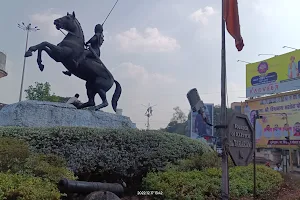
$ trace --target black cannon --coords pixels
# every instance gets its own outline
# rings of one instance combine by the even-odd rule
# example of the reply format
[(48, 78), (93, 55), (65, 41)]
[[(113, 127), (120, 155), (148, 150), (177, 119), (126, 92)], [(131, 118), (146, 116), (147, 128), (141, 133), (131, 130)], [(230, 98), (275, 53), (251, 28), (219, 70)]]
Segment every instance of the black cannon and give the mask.
[(115, 194), (116, 196), (120, 197), (122, 196), (124, 192), (124, 188), (122, 184), (116, 183), (108, 183), (94, 182), (76, 181), (65, 179), (61, 179), (58, 184), (58, 188), (62, 194), (63, 193), (70, 194), (74, 194), (86, 196), (88, 195), (90, 196), (94, 194), (92, 193), (99, 193), (99, 191), (103, 193), (103, 195), (108, 195), (106, 194), (112, 195), (111, 193)]

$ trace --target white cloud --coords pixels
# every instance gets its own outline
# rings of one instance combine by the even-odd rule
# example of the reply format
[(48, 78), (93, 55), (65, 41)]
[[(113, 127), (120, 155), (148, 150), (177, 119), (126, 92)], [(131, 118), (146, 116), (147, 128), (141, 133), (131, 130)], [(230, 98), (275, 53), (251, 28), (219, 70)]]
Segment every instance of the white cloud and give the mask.
[(189, 19), (193, 21), (202, 23), (204, 25), (208, 24), (208, 18), (213, 15), (217, 13), (216, 12), (212, 7), (207, 6), (203, 9), (201, 8), (196, 11), (189, 16)]
[(180, 49), (180, 46), (175, 38), (169, 37), (161, 34), (157, 28), (146, 28), (144, 32), (143, 33), (139, 32), (136, 28), (132, 28), (118, 35), (117, 34), (116, 39), (119, 44), (121, 49), (125, 51), (134, 52), (168, 52)]
[(165, 83), (170, 84), (175, 82), (177, 80), (171, 76), (158, 73), (152, 73), (148, 71), (143, 67), (138, 65), (136, 65), (130, 62), (125, 62), (127, 63), (123, 63), (118, 67), (121, 69), (121, 73), (119, 74), (125, 78), (129, 78), (134, 79), (145, 85), (150, 84), (158, 84)]
[(62, 17), (62, 15), (58, 14), (53, 11), (53, 9), (49, 9), (44, 12), (38, 13), (36, 13), (30, 16), (30, 18), (34, 25), (37, 25), (43, 32), (48, 34), (51, 36), (55, 37), (62, 34), (55, 28), (55, 27), (53, 23), (55, 19)]

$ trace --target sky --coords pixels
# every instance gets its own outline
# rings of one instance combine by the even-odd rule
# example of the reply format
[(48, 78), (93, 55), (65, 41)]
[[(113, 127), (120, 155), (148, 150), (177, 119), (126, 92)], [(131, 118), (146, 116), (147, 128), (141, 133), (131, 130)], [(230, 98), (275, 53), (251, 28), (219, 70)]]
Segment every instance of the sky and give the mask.
[[(145, 128), (146, 120), (145, 114), (146, 108), (142, 105), (155, 105), (153, 115), (150, 120), (151, 128), (155, 129), (167, 126), (172, 116), (174, 107), (178, 106), (187, 114), (189, 110), (189, 104), (185, 95), (191, 88), (196, 88), (205, 103), (220, 104), (221, 29), (221, 0), (191, 0), (187, 1), (177, 0), (120, 0), (104, 25), (104, 34), (105, 40), (101, 49), (101, 59), (112, 73), (117, 81), (121, 84), (123, 91), (119, 101), (119, 108), (123, 109), (123, 114), (129, 117), (137, 124), (138, 128)], [(0, 38), (0, 51), (7, 54), (7, 77), (0, 79), (0, 102), (9, 104), (18, 102), (20, 88), (26, 33), (17, 27), (18, 22), (31, 23), (42, 30), (30, 33), (29, 40), (29, 46), (35, 45), (46, 40), (53, 44), (57, 44), (65, 37), (53, 26), (53, 21), (69, 12), (75, 11), (76, 17), (81, 24), (87, 41), (92, 36), (95, 24), (102, 23), (114, 4), (113, 0), (92, 0), (88, 1), (68, 0), (61, 1), (55, 0), (47, 1), (29, 0), (25, 1), (13, 0), (2, 0), (0, 8), (0, 25), (1, 29)], [(236, 60), (255, 62), (268, 58), (267, 56), (258, 56), (258, 54), (282, 54), (292, 50), (281, 47), (286, 46), (298, 48), (296, 43), (300, 43), (298, 30), (300, 0), (239, 0), (239, 8), (241, 31), (245, 45), (242, 51), (238, 52), (235, 47), (234, 41), (226, 32), (226, 54), (228, 97), (228, 103), (245, 100), (245, 64)], [(84, 81), (74, 76), (68, 77), (61, 72), (65, 69), (63, 65), (51, 60), (44, 51), (42, 58), (45, 68), (44, 72), (39, 71), (36, 61), (36, 53), (26, 60), (26, 66), (24, 84), (24, 89), (36, 82), (49, 82), (53, 93), (60, 96), (72, 96), (76, 93), (80, 94), (80, 100), (84, 102), (87, 100)], [(115, 86), (107, 94), (110, 103)], [(113, 112), (110, 104), (104, 111)], [(96, 95), (96, 103), (101, 104), (100, 97)]]

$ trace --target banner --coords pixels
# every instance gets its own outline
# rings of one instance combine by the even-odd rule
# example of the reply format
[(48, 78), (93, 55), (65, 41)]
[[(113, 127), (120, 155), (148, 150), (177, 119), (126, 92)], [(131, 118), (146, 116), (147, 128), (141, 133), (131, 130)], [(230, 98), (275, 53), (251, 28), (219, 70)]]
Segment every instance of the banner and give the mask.
[[(191, 121), (191, 133), (190, 137), (193, 139), (197, 139), (202, 138), (206, 136), (214, 136), (214, 129), (213, 127), (206, 124), (203, 120), (202, 116), (197, 112), (193, 112), (192, 114)], [(205, 113), (208, 120), (208, 123), (213, 124), (214, 116), (214, 104), (205, 104)]]
[(271, 58), (260, 62), (248, 64), (246, 66), (246, 97), (252, 97), (261, 96), (267, 94), (271, 94), (284, 92), (294, 90), (300, 87), (300, 49), (295, 51)]
[[(286, 148), (290, 145), (294, 148), (298, 148), (298, 145), (300, 145), (300, 91), (276, 95), (275, 95), (258, 99), (246, 101), (243, 105), (243, 113), (247, 115), (253, 126), (254, 120), (255, 111), (258, 110), (261, 117), (261, 119), (257, 119), (255, 128), (256, 142), (257, 147), (261, 147), (266, 148), (266, 147), (275, 148)], [(286, 139), (290, 134), (290, 143)]]

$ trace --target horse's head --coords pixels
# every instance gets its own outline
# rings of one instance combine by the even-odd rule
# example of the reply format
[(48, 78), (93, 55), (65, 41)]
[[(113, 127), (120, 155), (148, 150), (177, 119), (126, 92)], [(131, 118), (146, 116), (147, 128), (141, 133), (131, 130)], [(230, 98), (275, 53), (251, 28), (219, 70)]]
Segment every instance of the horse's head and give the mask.
[(56, 26), (57, 30), (63, 29), (69, 32), (73, 32), (75, 31), (77, 27), (76, 23), (75, 12), (74, 12), (71, 14), (67, 13), (67, 15), (62, 17), (55, 20), (54, 21), (54, 25)]

